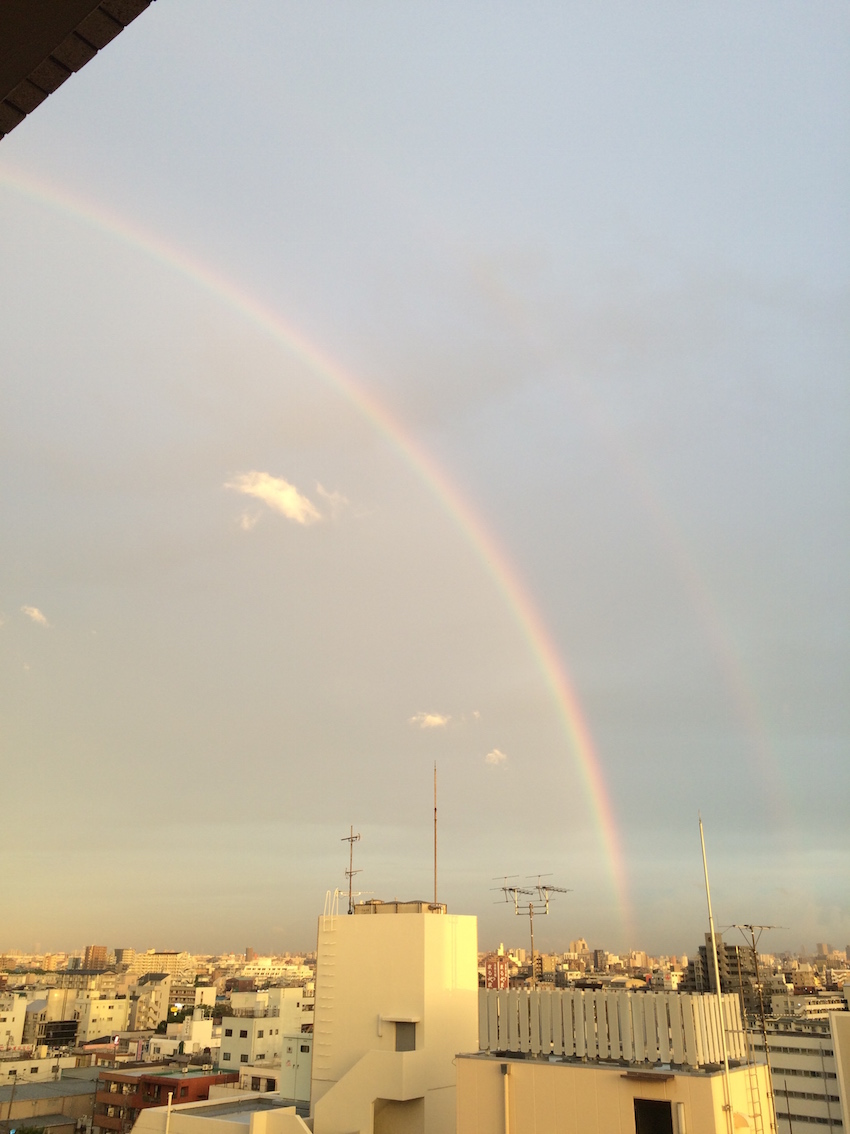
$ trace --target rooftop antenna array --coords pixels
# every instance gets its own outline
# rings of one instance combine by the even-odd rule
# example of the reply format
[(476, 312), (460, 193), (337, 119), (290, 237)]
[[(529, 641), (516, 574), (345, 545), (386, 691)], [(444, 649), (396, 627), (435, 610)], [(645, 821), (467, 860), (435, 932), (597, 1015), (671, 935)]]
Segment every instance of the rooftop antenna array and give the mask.
[(348, 879), (348, 915), (353, 914), (353, 878), (355, 874), (360, 873), (362, 868), (353, 869), (353, 847), (355, 842), (359, 841), (361, 837), (360, 833), (355, 834), (351, 825), (349, 836), (341, 837), (341, 841), (348, 841), (350, 845), (349, 862), (349, 867), (345, 874)]
[[(759, 1016), (769, 1081), (771, 1086), (770, 1094), (771, 1104), (771, 1129), (776, 1131), (775, 1100), (772, 1084), (772, 1071), (766, 1023), (766, 1018), (758, 952), (757, 947), (762, 934), (766, 930), (784, 928), (773, 925), (760, 925), (748, 923), (742, 923), (729, 926), (740, 930), (745, 941), (749, 935), (752, 952), (759, 1006)], [(739, 985), (741, 985), (741, 996), (743, 1001), (743, 992), (742, 981), (739, 974)]]
[(532, 988), (536, 987), (536, 975), (533, 921), (535, 912), (539, 915), (548, 915), (550, 898), (554, 894), (571, 892), (567, 889), (542, 881), (551, 874), (526, 876), (530, 879), (537, 878), (536, 884), (522, 886), (512, 883), (510, 879), (520, 877), (516, 875), (503, 876), (502, 885), (493, 889), (502, 891), (506, 903), (513, 901), (516, 916), (527, 913), (529, 919), (531, 954), (531, 974)]

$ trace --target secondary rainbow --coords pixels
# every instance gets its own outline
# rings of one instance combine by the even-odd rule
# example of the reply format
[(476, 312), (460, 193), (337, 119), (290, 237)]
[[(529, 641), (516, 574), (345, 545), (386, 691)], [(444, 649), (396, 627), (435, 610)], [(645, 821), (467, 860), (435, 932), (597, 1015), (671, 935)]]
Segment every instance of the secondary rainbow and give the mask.
[(501, 546), (437, 463), (412, 434), (361, 384), (280, 315), (184, 250), (106, 210), (25, 173), (0, 169), (0, 185), (114, 236), (193, 281), (281, 342), (291, 353), (355, 405), (364, 417), (383, 435), (433, 493), (467, 539), (505, 599), (523, 633), (558, 708), (599, 833), (625, 933), (630, 935), (633, 924), (623, 857), (618, 832), (599, 757), (568, 673), (540, 612)]

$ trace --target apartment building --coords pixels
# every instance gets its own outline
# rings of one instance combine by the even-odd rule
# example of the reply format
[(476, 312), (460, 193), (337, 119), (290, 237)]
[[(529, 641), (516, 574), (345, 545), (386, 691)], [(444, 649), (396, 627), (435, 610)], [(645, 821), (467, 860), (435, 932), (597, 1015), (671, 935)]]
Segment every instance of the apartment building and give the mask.
[(16, 993), (6, 993), (0, 997), (0, 1049), (5, 1050), (18, 1047), (22, 1044), (24, 1027), (26, 1016), (27, 1000), (26, 996)]
[(77, 1022), (77, 1044), (84, 1044), (99, 1038), (127, 1030), (129, 1020), (130, 1002), (127, 998), (113, 999), (77, 999), (73, 1014)]
[(93, 1131), (115, 1132), (119, 1134), (127, 1134), (142, 1111), (148, 1108), (167, 1106), (170, 1094), (173, 1103), (185, 1103), (208, 1099), (211, 1086), (238, 1083), (238, 1074), (214, 1073), (204, 1069), (192, 1070), (171, 1066), (157, 1068), (149, 1066), (102, 1071), (98, 1080), (92, 1124)]
[(142, 953), (136, 953), (129, 965), (128, 971), (132, 974), (139, 976), (151, 973), (163, 973), (175, 977), (179, 977), (193, 982), (196, 974), (196, 966), (194, 957), (185, 951), (157, 951), (152, 949)]
[(231, 997), (231, 1015), (223, 1016), (222, 1021), (220, 1063), (223, 1068), (230, 1066), (238, 1070), (241, 1065), (267, 1064), (282, 1057), (283, 1036), (310, 1032), (313, 1026), (315, 997), (313, 984), (300, 988), (274, 988), (253, 992), (234, 993)]
[(172, 978), (166, 973), (150, 973), (140, 977), (131, 998), (130, 1027), (138, 1031), (155, 1030), (161, 1022), (167, 1019), (171, 993)]
[[(776, 1113), (778, 1134), (799, 1134), (819, 1126), (850, 1132), (850, 1116), (847, 1092), (850, 1080), (850, 1013), (833, 1013), (825, 1020), (790, 1018), (769, 1022), (766, 1029)], [(753, 1049), (764, 1059), (765, 1045), (761, 1033), (751, 1033)]]

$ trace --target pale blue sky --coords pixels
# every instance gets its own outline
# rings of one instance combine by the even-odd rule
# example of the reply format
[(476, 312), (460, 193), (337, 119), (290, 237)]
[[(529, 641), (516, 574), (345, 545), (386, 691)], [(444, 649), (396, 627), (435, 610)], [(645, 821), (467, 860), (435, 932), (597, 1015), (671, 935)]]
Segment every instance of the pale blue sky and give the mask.
[[(356, 825), (361, 887), (385, 899), (430, 894), (430, 766), (441, 765), (441, 892), (453, 911), (479, 914), (482, 944), (524, 939), (525, 928), (491, 902), (494, 875), (544, 870), (572, 889), (539, 932), (544, 948), (580, 935), (612, 950), (693, 951), (705, 930), (696, 811), (705, 819), (718, 923), (757, 920), (786, 926), (766, 947), (848, 943), (848, 340), (848, 13), (844, 4), (294, 4), (160, 0), (0, 145), (0, 457), (4, 492), (0, 501), (0, 721), (4, 776), (4, 947), (74, 947), (88, 941), (208, 949), (310, 947), (326, 889), (344, 885), (345, 832)], [(620, 912), (579, 765), (522, 626), (462, 530), (423, 480), (351, 402), (235, 309), (111, 232), (27, 193), (28, 178), (158, 237), (278, 313), (356, 379), (424, 448), (503, 548), (566, 664), (593, 737), (622, 844), (634, 924)], [(254, 472), (288, 482), (324, 517), (306, 526), (227, 486)], [(451, 718), (441, 729), (410, 723), (422, 711)]]

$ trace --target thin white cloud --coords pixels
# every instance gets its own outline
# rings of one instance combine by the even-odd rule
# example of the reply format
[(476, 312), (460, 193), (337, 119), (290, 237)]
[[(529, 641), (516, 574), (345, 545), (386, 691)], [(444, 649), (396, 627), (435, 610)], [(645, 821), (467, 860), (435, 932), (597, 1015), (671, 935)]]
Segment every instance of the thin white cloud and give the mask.
[(322, 521), (323, 517), (311, 500), (299, 492), (295, 486), (284, 480), (263, 472), (254, 470), (236, 476), (233, 480), (226, 483), (225, 487), (260, 500), (273, 510), (278, 512), (294, 522), (305, 526)]
[(332, 518), (336, 519), (342, 509), (350, 503), (348, 499), (341, 493), (328, 491), (318, 482), (316, 486), (317, 493), (329, 504)]
[(46, 616), (37, 607), (25, 605), (21, 607), (21, 612), (28, 616), (36, 624), (45, 628), (49, 628), (50, 624)]
[(427, 712), (420, 712), (409, 718), (409, 723), (423, 729), (429, 729), (445, 727), (450, 721), (450, 716), (437, 713)]
[(504, 764), (507, 760), (507, 755), (495, 747), (485, 757), (485, 762), (492, 766), (499, 766)]
[(243, 531), (251, 531), (259, 521), (261, 513), (257, 512), (252, 514), (247, 513), (243, 513), (240, 517), (239, 523), (240, 527)]

